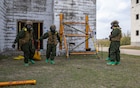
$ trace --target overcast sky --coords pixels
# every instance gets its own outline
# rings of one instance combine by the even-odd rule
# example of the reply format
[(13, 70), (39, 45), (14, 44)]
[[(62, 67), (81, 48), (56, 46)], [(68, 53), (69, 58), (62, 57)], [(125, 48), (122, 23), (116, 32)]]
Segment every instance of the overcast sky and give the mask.
[(114, 20), (118, 20), (119, 22), (119, 24), (122, 29), (122, 33), (125, 33), (130, 32), (131, 22), (130, 11), (131, 11), (130, 7), (131, 9), (131, 0), (97, 0), (97, 39), (109, 38), (108, 37), (111, 31), (110, 26), (111, 26), (110, 23)]

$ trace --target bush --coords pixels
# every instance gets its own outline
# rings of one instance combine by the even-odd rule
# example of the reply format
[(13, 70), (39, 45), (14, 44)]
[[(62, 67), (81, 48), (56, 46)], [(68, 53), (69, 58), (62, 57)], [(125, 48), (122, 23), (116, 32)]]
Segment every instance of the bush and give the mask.
[[(126, 36), (125, 33), (121, 39), (121, 45), (130, 45), (130, 36), (127, 34)], [(98, 40), (98, 45), (101, 45), (105, 47), (109, 47), (110, 43), (109, 39), (100, 39), (102, 40)]]
[(98, 40), (98, 45), (101, 45), (105, 47), (109, 47), (110, 43), (111, 42), (107, 39), (100, 39), (102, 40)]
[(121, 45), (130, 45), (130, 37), (129, 36), (125, 36), (123, 37), (122, 37), (121, 41)]

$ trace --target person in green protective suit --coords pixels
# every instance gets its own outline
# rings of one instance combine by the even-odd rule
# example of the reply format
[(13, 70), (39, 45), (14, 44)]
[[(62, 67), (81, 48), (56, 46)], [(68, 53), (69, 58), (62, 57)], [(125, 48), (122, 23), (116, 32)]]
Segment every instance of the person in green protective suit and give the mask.
[(35, 48), (33, 43), (34, 37), (32, 25), (32, 22), (31, 21), (27, 21), (25, 27), (23, 27), (21, 31), (17, 34), (16, 38), (12, 46), (14, 48), (15, 48), (15, 44), (18, 42), (19, 42), (19, 46), (24, 53), (24, 60), (25, 66), (29, 66), (28, 60), (29, 61), (33, 64), (36, 62), (33, 60), (33, 57), (35, 52)]
[[(107, 56), (106, 61), (110, 61), (110, 46), (108, 49), (108, 58)], [(111, 31), (110, 35), (112, 35), (112, 31)], [(111, 28), (112, 29), (112, 25)], [(110, 40), (111, 42), (111, 39)]]
[(106, 64), (111, 65), (116, 65), (120, 64), (120, 41), (122, 36), (121, 29), (119, 26), (119, 22), (116, 20), (112, 22), (111, 23), (111, 30), (112, 28), (111, 35), (108, 37), (110, 37), (110, 41), (111, 41), (109, 49), (109, 57), (110, 59), (108, 63)]
[(42, 36), (41, 36), (39, 40), (42, 40), (48, 38), (47, 45), (46, 58), (46, 63), (50, 62), (51, 64), (55, 64), (54, 59), (56, 55), (56, 47), (59, 40), (60, 45), (61, 43), (59, 34), (56, 30), (56, 26), (55, 25), (51, 25), (50, 30), (51, 31), (47, 32)]

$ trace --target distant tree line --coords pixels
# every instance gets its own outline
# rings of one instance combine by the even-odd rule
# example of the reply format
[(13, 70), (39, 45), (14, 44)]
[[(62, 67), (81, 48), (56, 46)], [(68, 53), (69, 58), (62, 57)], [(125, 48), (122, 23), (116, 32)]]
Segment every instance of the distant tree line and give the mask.
[[(130, 34), (129, 33), (125, 34), (125, 32), (122, 36), (121, 41), (121, 45), (130, 45), (131, 42), (130, 41), (131, 37), (130, 39)], [(108, 38), (104, 38), (106, 39), (101, 39), (97, 40), (97, 44), (100, 45), (107, 47), (110, 45), (110, 42)]]

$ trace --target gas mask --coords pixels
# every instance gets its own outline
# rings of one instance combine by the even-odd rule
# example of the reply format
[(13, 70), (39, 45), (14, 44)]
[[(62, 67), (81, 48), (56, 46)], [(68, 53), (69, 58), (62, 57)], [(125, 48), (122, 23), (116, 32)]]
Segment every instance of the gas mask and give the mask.
[(25, 26), (28, 28), (32, 28), (32, 25), (28, 24)]
[(27, 24), (26, 27), (27, 27), (27, 31), (31, 31), (32, 29), (32, 25), (31, 24)]
[(111, 30), (112, 28), (113, 27), (119, 27), (119, 22), (116, 20), (115, 20), (111, 22)]
[(53, 25), (50, 27), (51, 32), (54, 33), (55, 33), (56, 27), (57, 26)]
[(29, 30), (29, 33), (32, 29), (32, 21), (26, 21), (26, 26), (28, 32)]

